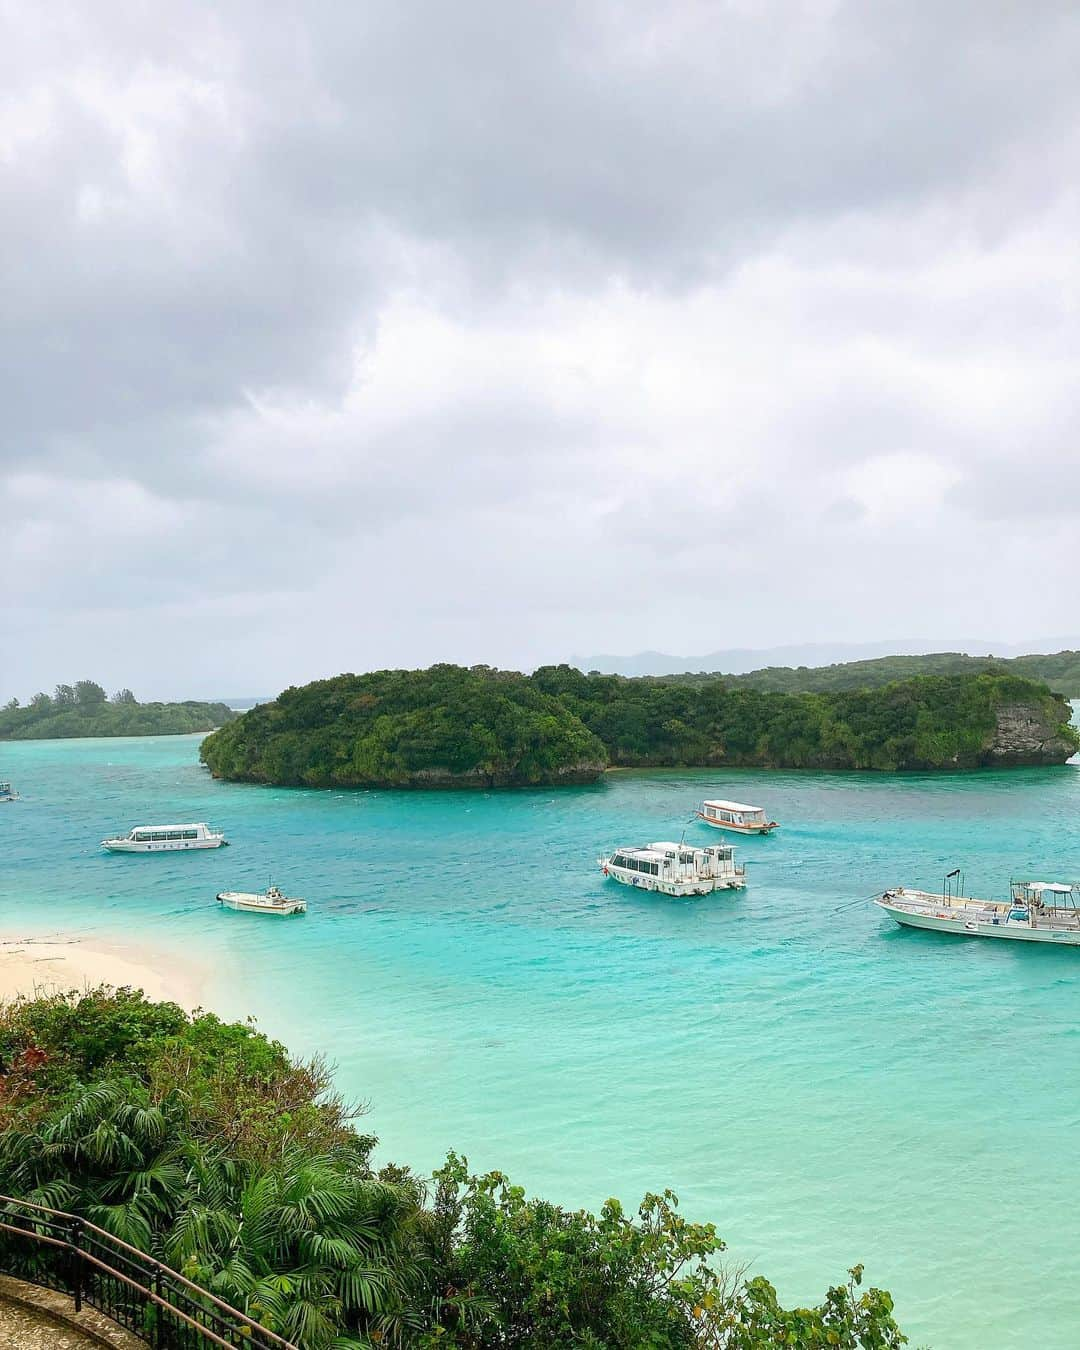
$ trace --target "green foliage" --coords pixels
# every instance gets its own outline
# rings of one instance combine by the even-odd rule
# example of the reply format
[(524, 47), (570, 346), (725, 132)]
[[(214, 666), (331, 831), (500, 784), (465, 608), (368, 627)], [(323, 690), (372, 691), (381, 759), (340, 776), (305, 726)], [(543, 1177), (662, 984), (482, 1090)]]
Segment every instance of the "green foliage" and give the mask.
[(92, 708), (104, 703), (107, 697), (104, 688), (95, 682), (88, 680), (80, 680), (74, 685), (75, 699), (79, 706)]
[(719, 1284), (707, 1260), (724, 1249), (712, 1225), (689, 1224), (677, 1214), (677, 1199), (669, 1192), (644, 1197), (636, 1220), (626, 1216), (617, 1200), (608, 1200), (598, 1216), (586, 1211), (566, 1211), (543, 1200), (531, 1200), (499, 1172), (471, 1177), (464, 1161), (451, 1154), (445, 1167), (436, 1173), (432, 1232), (438, 1242), (431, 1265), (441, 1273), (433, 1304), (433, 1326), (424, 1344), (538, 1347), (579, 1344), (594, 1347), (688, 1347), (699, 1343), (696, 1309)]
[(227, 778), (304, 786), (502, 786), (586, 781), (597, 776), (606, 762), (603, 746), (573, 715), (521, 674), (437, 664), (428, 671), (384, 671), (361, 676), (347, 675), (284, 691), (275, 702), (260, 705), (204, 740), (200, 755), (215, 775)]
[(925, 675), (1009, 674), (1045, 683), (1052, 691), (1068, 698), (1080, 698), (1080, 651), (1065, 650), (1057, 653), (1004, 658), (948, 652), (922, 655), (897, 655), (818, 667), (768, 667), (740, 675), (692, 674), (661, 677), (666, 680), (695, 683), (721, 678), (732, 687), (756, 688), (764, 691), (798, 693), (872, 688)]
[(823, 1304), (812, 1309), (782, 1309), (771, 1285), (760, 1277), (745, 1282), (740, 1272), (726, 1271), (717, 1258), (725, 1248), (713, 1225), (688, 1222), (678, 1212), (678, 1199), (670, 1192), (646, 1195), (633, 1218), (612, 1198), (598, 1213), (565, 1210), (544, 1200), (531, 1199), (500, 1172), (471, 1176), (464, 1160), (453, 1154), (436, 1174), (426, 1265), (438, 1274), (431, 1304), (431, 1325), (419, 1342), (421, 1346), (506, 1347), (528, 1350), (575, 1345), (597, 1350), (678, 1350), (759, 1350), (780, 1345), (898, 1350), (906, 1341), (893, 1319), (891, 1296), (874, 1288), (859, 1295), (862, 1267), (849, 1271), (849, 1283), (829, 1290)]
[(41, 1056), (34, 1075), (35, 1090), (41, 1094), (59, 1094), (93, 1080), (100, 1072), (117, 1066), (143, 1068), (158, 1047), (185, 1028), (189, 1021), (179, 1005), (147, 1001), (141, 991), (96, 989), (76, 999), (62, 993), (7, 1004), (0, 1015), (0, 1071), (4, 1072), (7, 1089), (0, 1101), (10, 1104), (14, 1072), (28, 1048)]
[[(272, 1155), (286, 1142), (305, 1141), (308, 1146), (329, 1149), (346, 1145), (369, 1150), (374, 1141), (348, 1127), (352, 1113), (330, 1089), (330, 1073), (322, 1059), (296, 1063), (281, 1044), (260, 1034), (252, 1023), (227, 1023), (201, 1010), (189, 1017), (177, 1004), (147, 1000), (140, 990), (98, 988), (77, 996), (59, 993), (7, 1004), (0, 1012), (0, 1070), (5, 1076), (0, 1101), (0, 1124), (50, 1099), (60, 1099), (104, 1077), (129, 1076), (149, 1087), (157, 1101), (177, 1095), (185, 1104), (187, 1127), (195, 1137), (209, 1140), (227, 1137), (236, 1151), (252, 1159)], [(30, 1100), (21, 1089), (32, 1088)]]
[(713, 678), (638, 679), (581, 672), (562, 666), (538, 669), (531, 679), (566, 705), (605, 743), (612, 764), (629, 766), (710, 765), (884, 770), (975, 767), (992, 761), (998, 709), (1012, 703), (1031, 707), (1047, 726), (1045, 762), (1061, 762), (1080, 745), (1077, 735), (1068, 725), (1069, 707), (1043, 686), (1008, 675), (922, 677), (875, 688), (800, 694), (767, 692)]
[(57, 685), (52, 696), (39, 691), (26, 707), (19, 707), (18, 700), (13, 700), (0, 710), (0, 740), (183, 734), (206, 732), (235, 720), (238, 715), (224, 704), (196, 702), (139, 704), (129, 689), (123, 689), (108, 700), (104, 689), (94, 681), (82, 680), (73, 685)]
[(718, 1259), (724, 1248), (712, 1225), (685, 1221), (671, 1192), (647, 1195), (633, 1217), (612, 1199), (595, 1215), (532, 1199), (498, 1172), (475, 1177), (454, 1153), (434, 1176), (431, 1195), (406, 1169), (390, 1166), (375, 1175), (368, 1159), (374, 1140), (355, 1131), (322, 1066), (298, 1063), (251, 1026), (148, 1001), (132, 990), (99, 990), (12, 1003), (0, 1008), (0, 1192), (76, 1213), (171, 1266), (307, 1350), (384, 1346), (458, 1347), (462, 1350), (542, 1350), (557, 1345), (598, 1350), (758, 1350), (778, 1346), (897, 1350), (903, 1343), (887, 1292), (861, 1289), (860, 1266), (816, 1308), (783, 1309), (768, 1281), (725, 1270)]

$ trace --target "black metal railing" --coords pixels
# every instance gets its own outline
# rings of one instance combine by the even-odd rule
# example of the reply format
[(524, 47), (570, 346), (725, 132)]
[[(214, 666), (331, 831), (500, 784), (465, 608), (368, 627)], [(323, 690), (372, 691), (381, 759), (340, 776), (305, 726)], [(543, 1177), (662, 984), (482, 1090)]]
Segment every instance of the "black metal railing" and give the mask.
[(208, 1345), (255, 1350), (298, 1350), (295, 1346), (171, 1269), (81, 1217), (0, 1195), (0, 1272), (72, 1296), (77, 1312), (85, 1302), (158, 1350), (203, 1350)]

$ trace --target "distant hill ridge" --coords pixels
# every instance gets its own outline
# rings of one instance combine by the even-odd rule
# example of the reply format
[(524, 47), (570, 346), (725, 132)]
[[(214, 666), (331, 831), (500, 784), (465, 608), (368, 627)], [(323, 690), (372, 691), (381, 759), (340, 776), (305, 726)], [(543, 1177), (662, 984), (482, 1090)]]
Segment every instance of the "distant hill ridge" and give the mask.
[(818, 643), (782, 646), (768, 649), (734, 648), (688, 657), (653, 651), (622, 655), (606, 654), (573, 658), (572, 664), (582, 670), (631, 676), (660, 676), (684, 674), (705, 674), (728, 677), (781, 669), (818, 670), (844, 665), (863, 667), (874, 661), (898, 657), (920, 658), (932, 663), (946, 657), (976, 662), (1007, 662), (1017, 659), (1053, 662), (1058, 656), (1076, 656), (1080, 643), (1080, 636), (1017, 644), (998, 643), (971, 639), (939, 644), (913, 640), (859, 644)]
[(1053, 691), (1069, 698), (1080, 698), (1080, 650), (1067, 649), (1052, 653), (1007, 656), (993, 655), (972, 655), (959, 651), (911, 654), (892, 652), (885, 655), (823, 665), (767, 665), (744, 671), (697, 666), (697, 662), (705, 662), (737, 653), (717, 653), (707, 657), (687, 659), (667, 657), (657, 653), (644, 653), (628, 658), (595, 658), (629, 666), (674, 664), (677, 668), (645, 671), (613, 669), (609, 672), (635, 678), (686, 680), (724, 679), (729, 684), (783, 692), (819, 692), (834, 689), (870, 688), (922, 675), (956, 675), (992, 672), (1008, 673), (1045, 682)]
[[(995, 674), (1007, 674), (1043, 682), (1054, 692), (1068, 698), (1080, 698), (1080, 651), (1068, 650), (1052, 654), (1009, 657), (975, 656), (954, 652), (919, 655), (895, 655), (818, 667), (766, 667), (742, 674), (721, 676), (729, 685), (779, 692), (820, 692), (874, 688), (897, 681), (923, 676)], [(711, 679), (717, 676), (675, 675), (667, 678), (678, 680)]]

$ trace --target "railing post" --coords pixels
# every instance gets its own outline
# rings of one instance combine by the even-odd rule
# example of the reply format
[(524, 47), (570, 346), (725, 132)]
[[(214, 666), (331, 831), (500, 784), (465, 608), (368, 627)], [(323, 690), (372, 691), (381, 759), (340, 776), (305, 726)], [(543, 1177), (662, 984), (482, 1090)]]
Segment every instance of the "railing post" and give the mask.
[[(158, 1350), (165, 1346), (165, 1329), (162, 1304), (158, 1303), (154, 1305), (155, 1327), (154, 1347)], [(162, 1277), (162, 1269), (160, 1265), (155, 1263), (153, 1273), (153, 1290), (158, 1299), (162, 1299), (163, 1282)]]
[(81, 1221), (77, 1218), (73, 1218), (70, 1227), (70, 1241), (72, 1252), (72, 1277), (75, 1312), (79, 1313), (82, 1309), (83, 1259), (81, 1243), (82, 1231)]

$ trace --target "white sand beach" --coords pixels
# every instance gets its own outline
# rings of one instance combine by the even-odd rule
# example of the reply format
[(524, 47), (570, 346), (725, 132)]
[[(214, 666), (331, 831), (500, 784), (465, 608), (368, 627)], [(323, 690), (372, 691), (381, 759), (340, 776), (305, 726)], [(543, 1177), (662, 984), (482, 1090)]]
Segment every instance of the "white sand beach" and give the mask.
[(197, 967), (178, 958), (174, 953), (126, 946), (93, 937), (66, 937), (62, 934), (29, 937), (8, 934), (0, 935), (0, 1001), (24, 995), (85, 988), (103, 984), (141, 988), (149, 998), (173, 1000), (189, 1010), (201, 1003), (206, 980)]

